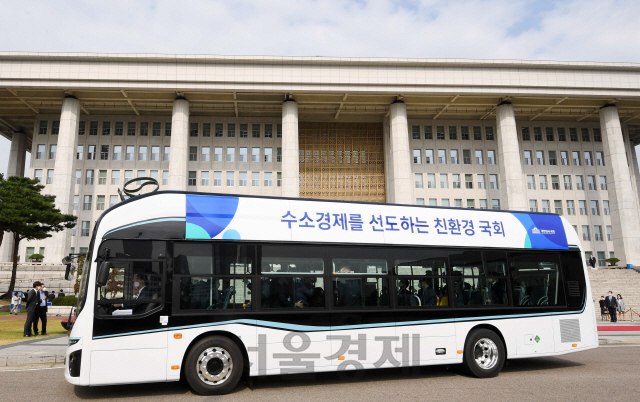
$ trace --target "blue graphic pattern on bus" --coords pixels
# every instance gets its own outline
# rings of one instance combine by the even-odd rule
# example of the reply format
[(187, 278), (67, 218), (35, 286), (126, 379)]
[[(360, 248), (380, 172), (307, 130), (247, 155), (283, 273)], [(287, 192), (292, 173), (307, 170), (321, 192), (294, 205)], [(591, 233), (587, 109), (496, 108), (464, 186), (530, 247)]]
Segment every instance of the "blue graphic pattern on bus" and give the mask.
[(522, 213), (512, 213), (522, 224), (527, 231), (527, 236), (525, 240), (524, 248), (545, 249), (568, 249), (568, 244), (562, 221), (560, 217), (555, 215), (528, 214)]
[[(217, 197), (191, 195), (186, 195), (186, 238), (191, 239), (209, 239), (213, 238), (224, 231), (232, 220), (238, 207), (239, 199), (236, 197), (215, 196)], [(225, 231), (226, 238), (235, 239), (240, 239), (240, 234), (234, 230), (230, 230), (228, 236)]]

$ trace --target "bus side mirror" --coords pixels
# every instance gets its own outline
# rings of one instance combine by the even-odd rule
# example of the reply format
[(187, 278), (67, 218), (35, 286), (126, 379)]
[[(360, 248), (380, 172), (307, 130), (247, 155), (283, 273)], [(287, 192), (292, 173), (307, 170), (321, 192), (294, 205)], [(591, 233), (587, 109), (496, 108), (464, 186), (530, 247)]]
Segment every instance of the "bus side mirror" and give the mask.
[(97, 285), (101, 287), (107, 285), (110, 270), (113, 266), (112, 262), (105, 261), (101, 263), (101, 264), (97, 274), (97, 278), (96, 281)]

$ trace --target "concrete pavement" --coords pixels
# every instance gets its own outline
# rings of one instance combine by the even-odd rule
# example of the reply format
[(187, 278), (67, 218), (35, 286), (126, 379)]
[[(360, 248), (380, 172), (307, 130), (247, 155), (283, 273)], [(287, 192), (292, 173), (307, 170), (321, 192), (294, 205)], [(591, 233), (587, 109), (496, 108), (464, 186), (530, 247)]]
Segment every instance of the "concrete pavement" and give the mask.
[(37, 338), (0, 346), (0, 370), (8, 369), (38, 367), (51, 367), (64, 365), (64, 361), (67, 344), (67, 336), (57, 336), (53, 337)]

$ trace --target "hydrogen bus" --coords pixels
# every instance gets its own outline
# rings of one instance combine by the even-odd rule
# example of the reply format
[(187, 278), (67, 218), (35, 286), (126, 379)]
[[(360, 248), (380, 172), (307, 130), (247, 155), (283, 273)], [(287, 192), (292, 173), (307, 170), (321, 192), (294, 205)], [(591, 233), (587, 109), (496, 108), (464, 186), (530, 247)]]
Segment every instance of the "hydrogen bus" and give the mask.
[(95, 225), (80, 285), (77, 312), (66, 353), (65, 378), (69, 383), (86, 386), (185, 380), (199, 394), (222, 394), (231, 391), (243, 376), (251, 376), (461, 363), (468, 374), (482, 378), (497, 376), (507, 359), (557, 355), (594, 348), (598, 346), (595, 313), (580, 241), (572, 226), (559, 215), (534, 213), (163, 191), (131, 198), (105, 211)]

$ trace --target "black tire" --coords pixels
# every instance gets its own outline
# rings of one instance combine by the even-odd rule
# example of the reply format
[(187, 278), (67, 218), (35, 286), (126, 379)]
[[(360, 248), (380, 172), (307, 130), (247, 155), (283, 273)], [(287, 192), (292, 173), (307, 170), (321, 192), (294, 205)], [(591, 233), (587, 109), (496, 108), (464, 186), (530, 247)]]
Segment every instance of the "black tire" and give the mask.
[(506, 359), (506, 351), (503, 343), (500, 337), (494, 332), (490, 330), (481, 328), (471, 331), (467, 337), (464, 348), (463, 361), (463, 367), (468, 374), (479, 378), (489, 378), (497, 376), (502, 369)]
[(202, 339), (194, 345), (189, 352), (185, 361), (184, 371), (186, 379), (193, 391), (201, 395), (220, 395), (228, 393), (236, 386), (242, 375), (244, 366), (243, 356), (237, 344), (226, 337), (214, 336)]

